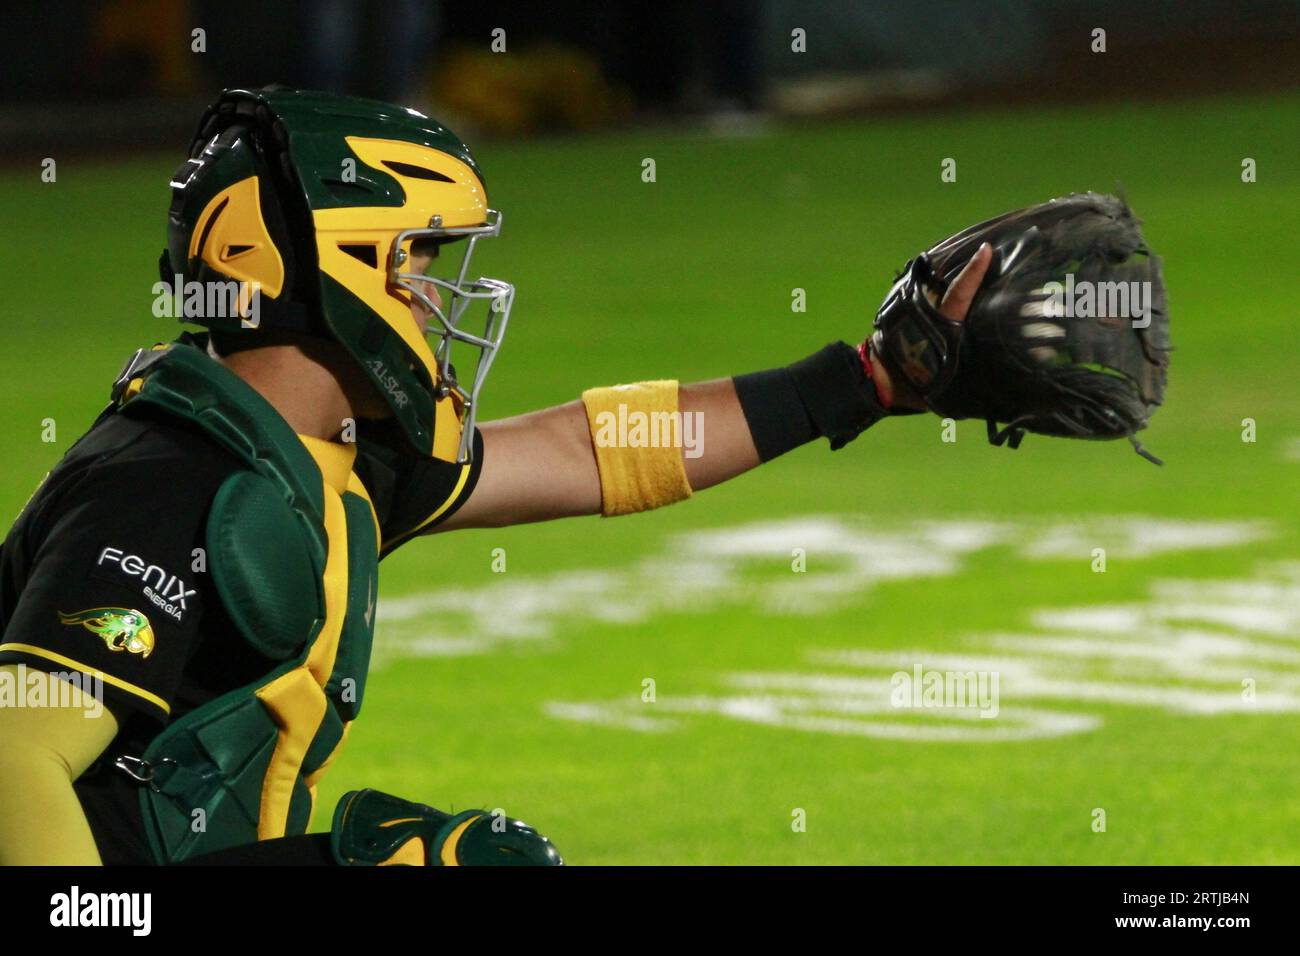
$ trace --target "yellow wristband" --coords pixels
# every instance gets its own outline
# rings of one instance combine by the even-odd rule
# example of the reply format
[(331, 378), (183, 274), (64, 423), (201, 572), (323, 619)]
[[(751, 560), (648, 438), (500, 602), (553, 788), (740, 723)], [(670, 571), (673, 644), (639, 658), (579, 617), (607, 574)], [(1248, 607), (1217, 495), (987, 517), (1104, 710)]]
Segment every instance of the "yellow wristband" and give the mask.
[(678, 381), (664, 380), (590, 389), (582, 394), (592, 438), (602, 489), (602, 513), (607, 517), (652, 509), (688, 498), (692, 494), (683, 463), (681, 415), (678, 408)]

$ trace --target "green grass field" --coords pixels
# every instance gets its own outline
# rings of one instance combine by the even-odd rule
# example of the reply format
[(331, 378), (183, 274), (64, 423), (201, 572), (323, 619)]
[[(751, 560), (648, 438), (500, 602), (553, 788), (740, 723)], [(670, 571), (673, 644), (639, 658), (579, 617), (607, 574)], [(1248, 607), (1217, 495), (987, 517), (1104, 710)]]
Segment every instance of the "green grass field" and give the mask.
[[(481, 269), (518, 283), (517, 310), (483, 404), (489, 419), (572, 399), (586, 386), (657, 377), (706, 378), (782, 364), (837, 338), (861, 338), (894, 269), (915, 251), (968, 223), (1058, 194), (1123, 187), (1165, 263), (1176, 348), (1167, 403), (1143, 438), (1169, 464), (1157, 470), (1119, 444), (1028, 439), (1018, 453), (986, 446), (981, 422), (964, 422), (948, 444), (931, 416), (886, 422), (835, 455), (822, 442), (672, 509), (615, 520), (589, 519), (418, 540), (384, 563), (377, 659), (363, 714), (319, 795), (326, 811), (344, 790), (369, 785), (446, 807), (502, 806), (548, 833), (572, 863), (877, 863), (1300, 863), (1300, 543), (1300, 419), (1294, 278), (1300, 221), (1300, 99), (1294, 96), (848, 123), (774, 130), (742, 139), (652, 132), (480, 148), (492, 202), (506, 213), (503, 239), (482, 249)], [(2, 174), (5, 323), (0, 333), (6, 388), (0, 506), (10, 516), (107, 399), (108, 384), (131, 349), (175, 334), (149, 312), (171, 174), (181, 152), (113, 164), (60, 159), (57, 184), (40, 184), (36, 167)], [(991, 671), (1001, 679), (998, 717), (888, 707), (891, 673), (924, 669)], [(940, 183), (942, 158), (957, 159), (957, 183)], [(808, 312), (791, 313), (793, 288), (807, 289)], [(1244, 157), (1258, 162), (1258, 183), (1240, 181)], [(640, 182), (644, 157), (656, 159), (657, 183)], [(56, 419), (58, 442), (41, 443), (44, 418)], [(1093, 548), (1107, 549), (1106, 573), (1093, 572)], [(505, 548), (507, 572), (491, 572), (494, 548)], [(791, 571), (794, 548), (806, 552), (806, 572)], [(1241, 440), (1245, 418), (1256, 421), (1257, 441)]]

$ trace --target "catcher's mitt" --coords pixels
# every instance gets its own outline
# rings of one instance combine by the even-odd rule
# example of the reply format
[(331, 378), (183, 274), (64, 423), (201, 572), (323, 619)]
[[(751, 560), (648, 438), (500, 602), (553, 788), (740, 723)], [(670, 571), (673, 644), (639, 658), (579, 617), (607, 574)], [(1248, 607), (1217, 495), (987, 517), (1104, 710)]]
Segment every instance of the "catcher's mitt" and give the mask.
[[(1017, 448), (1026, 430), (1047, 435), (1094, 439), (1129, 438), (1139, 454), (1160, 465), (1134, 438), (1163, 399), (1170, 348), (1168, 319), (1160, 259), (1147, 248), (1137, 220), (1124, 202), (1114, 197), (1089, 192), (1057, 199), (987, 220), (945, 240), (908, 262), (879, 310), (871, 344), (892, 375), (905, 381), (934, 412), (949, 418), (985, 418), (991, 443)], [(947, 287), (986, 240), (994, 250), (987, 273), (963, 323), (943, 318), (937, 307)]]

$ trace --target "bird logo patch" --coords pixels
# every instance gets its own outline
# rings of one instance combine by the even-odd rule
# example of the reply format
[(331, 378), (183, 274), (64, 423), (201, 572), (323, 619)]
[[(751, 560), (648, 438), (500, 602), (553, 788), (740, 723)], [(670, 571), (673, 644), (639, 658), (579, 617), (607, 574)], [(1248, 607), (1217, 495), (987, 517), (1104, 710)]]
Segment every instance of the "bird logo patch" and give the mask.
[(153, 630), (146, 616), (138, 610), (116, 607), (98, 607), (68, 614), (58, 612), (61, 623), (65, 625), (80, 625), (104, 639), (109, 650), (139, 654), (146, 659), (155, 648), (155, 638)]

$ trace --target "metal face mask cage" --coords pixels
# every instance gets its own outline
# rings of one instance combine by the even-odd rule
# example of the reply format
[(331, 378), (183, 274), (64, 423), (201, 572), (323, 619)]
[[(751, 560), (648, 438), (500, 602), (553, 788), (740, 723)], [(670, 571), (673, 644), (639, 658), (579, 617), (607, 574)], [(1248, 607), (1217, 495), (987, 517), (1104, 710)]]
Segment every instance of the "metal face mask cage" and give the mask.
[[(432, 216), (428, 227), (405, 230), (396, 235), (389, 257), (388, 282), (406, 291), (436, 319), (437, 325), (431, 323), (425, 335), (439, 337), (434, 352), (439, 375), (434, 398), (442, 399), (451, 393), (460, 404), (462, 427), (457, 463), (464, 464), (472, 461), (473, 437), (480, 392), (505, 333), (514, 297), (514, 285), (497, 279), (481, 277), (470, 281), (467, 276), (475, 246), (480, 238), (499, 235), (502, 221), (500, 211), (489, 209), (483, 226), (442, 227), (442, 216)], [(456, 277), (450, 280), (402, 270), (408, 260), (407, 244), (420, 239), (432, 239), (446, 242), (468, 238)], [(476, 347), (479, 351), (471, 383), (467, 389), (458, 377), (452, 363), (453, 344), (457, 342)], [(486, 303), (487, 314), (483, 322), (483, 334), (479, 335), (464, 328), (466, 314), (476, 302)], [(433, 285), (445, 295), (443, 306), (437, 305), (421, 288)]]

